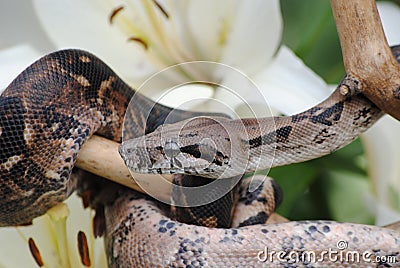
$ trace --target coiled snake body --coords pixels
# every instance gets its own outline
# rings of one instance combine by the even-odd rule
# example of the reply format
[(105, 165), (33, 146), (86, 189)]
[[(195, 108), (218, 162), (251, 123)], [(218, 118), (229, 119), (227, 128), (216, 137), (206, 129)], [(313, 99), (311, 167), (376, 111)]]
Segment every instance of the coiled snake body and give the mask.
[[(137, 94), (101, 61), (89, 53), (77, 50), (66, 50), (47, 55), (29, 67), (10, 84), (0, 97), (0, 226), (16, 225), (28, 223), (54, 205), (68, 197), (76, 187), (77, 181), (69, 176), (80, 148), (94, 132), (120, 142), (125, 111), (132, 96), (136, 96), (134, 120), (131, 124), (136, 137), (153, 131), (163, 123), (172, 109), (153, 102), (145, 97)], [(121, 188), (113, 201), (106, 206), (106, 236), (107, 252), (110, 266), (121, 267), (242, 267), (267, 266), (272, 263), (284, 264), (288, 267), (303, 266), (329, 265), (329, 258), (325, 253), (318, 264), (301, 259), (299, 263), (291, 264), (288, 251), (302, 252), (312, 250), (318, 253), (328, 249), (336, 250), (338, 241), (345, 241), (349, 245), (342, 251), (369, 251), (371, 259), (380, 256), (393, 256), (400, 260), (400, 233), (377, 227), (323, 221), (286, 223), (274, 225), (255, 225), (230, 229), (201, 227), (173, 221), (164, 214), (153, 201), (131, 190)], [(361, 95), (345, 97), (336, 92), (326, 101), (302, 114), (275, 120), (275, 124), (267, 125), (272, 119), (267, 119), (260, 124), (253, 120), (243, 121), (245, 126), (254, 129), (246, 132), (248, 136), (237, 135), (233, 141), (226, 140), (217, 148), (201, 143), (204, 136), (191, 133), (197, 127), (209, 124), (210, 119), (189, 122), (178, 142), (172, 135), (166, 144), (160, 134), (160, 129), (136, 142), (149, 142), (150, 164), (147, 151), (129, 142), (120, 149), (129, 168), (149, 172), (154, 168), (155, 172), (184, 172), (206, 176), (211, 171), (219, 175), (228, 167), (227, 176), (241, 175), (245, 170), (254, 169), (258, 163), (267, 163), (272, 166), (301, 161), (326, 154), (348, 143), (377, 120), (383, 114), (378, 108)], [(244, 156), (233, 147), (231, 155), (226, 142), (244, 144), (248, 155)], [(172, 119), (176, 122), (203, 114), (180, 111)], [(273, 146), (277, 158), (272, 162), (259, 152), (266, 152), (264, 146)], [(283, 251), (287, 254), (261, 261), (267, 248), (276, 252)], [(251, 159), (246, 166), (230, 161), (236, 157)], [(218, 117), (210, 121), (221, 120), (227, 122), (228, 130), (236, 132), (234, 124)], [(179, 145), (179, 153), (164, 146)], [(165, 127), (175, 133), (174, 125)], [(150, 115), (143, 112), (151, 110)]]

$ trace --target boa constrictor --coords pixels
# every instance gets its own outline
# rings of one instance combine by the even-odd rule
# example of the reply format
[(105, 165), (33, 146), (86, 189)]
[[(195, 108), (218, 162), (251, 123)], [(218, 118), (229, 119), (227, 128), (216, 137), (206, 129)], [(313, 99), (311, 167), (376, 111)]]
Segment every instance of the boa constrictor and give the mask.
[[(77, 155), (84, 142), (95, 132), (117, 141), (121, 140), (123, 119), (130, 99), (136, 95), (135, 110), (132, 115), (131, 129), (136, 137), (153, 131), (164, 122), (172, 109), (153, 102), (145, 97), (137, 94), (101, 61), (89, 53), (76, 50), (67, 50), (50, 54), (37, 61), (18, 76), (2, 94), (0, 100), (0, 226), (25, 224), (51, 207), (67, 198), (78, 185), (77, 179), (70, 176)], [(106, 241), (110, 266), (121, 267), (235, 267), (268, 266), (272, 263), (283, 264), (288, 267), (317, 265), (303, 258), (298, 259), (299, 263), (292, 263), (290, 252), (300, 253), (309, 250), (319, 254), (321, 266), (329, 266), (330, 256), (324, 251), (337, 250), (338, 241), (348, 243), (341, 253), (366, 252), (371, 261), (377, 261), (374, 265), (388, 265), (387, 255), (400, 259), (400, 234), (394, 231), (370, 226), (337, 223), (325, 221), (284, 223), (275, 225), (261, 224), (237, 228), (209, 228), (176, 222), (167, 217), (153, 201), (131, 190), (121, 188), (106, 207)], [(231, 143), (244, 144), (249, 157), (269, 145), (275, 148), (276, 158), (272, 165), (301, 161), (327, 153), (344, 145), (376, 121), (383, 112), (361, 95), (344, 97), (336, 92), (325, 102), (300, 115), (275, 120), (275, 125), (265, 126), (271, 119), (262, 120), (260, 124), (253, 120), (243, 121), (249, 137), (235, 136)], [(199, 136), (184, 135), (180, 138), (189, 143), (182, 146), (180, 139), (169, 138), (167, 144), (159, 141), (156, 133), (145, 138), (152, 146), (140, 150), (123, 145), (121, 151), (129, 167), (149, 172), (154, 166), (158, 172), (171, 172), (182, 171), (204, 175), (213, 173), (220, 174), (220, 167), (229, 167), (229, 176), (254, 168), (255, 163), (243, 168), (240, 163), (236, 171), (232, 159), (243, 156), (233, 147), (230, 156), (224, 140), (220, 148), (200, 143)], [(205, 114), (180, 111), (174, 111), (173, 123)], [(254, 159), (249, 162), (267, 162), (264, 156), (256, 153)], [(235, 124), (215, 116), (220, 121), (227, 122), (229, 133), (235, 129)], [(135, 149), (141, 156), (136, 164), (131, 161)], [(152, 154), (153, 166), (147, 162), (147, 148)], [(199, 128), (198, 122), (193, 121), (188, 126)], [(187, 168), (186, 161), (194, 160), (192, 167)], [(159, 159), (168, 155), (168, 164)], [(227, 138), (220, 134), (227, 130), (223, 129), (215, 136)], [(207, 124), (215, 119), (201, 119)], [(270, 255), (272, 250), (280, 256)], [(398, 48), (393, 48), (394, 52), (398, 54)], [(167, 127), (175, 131), (172, 125)]]

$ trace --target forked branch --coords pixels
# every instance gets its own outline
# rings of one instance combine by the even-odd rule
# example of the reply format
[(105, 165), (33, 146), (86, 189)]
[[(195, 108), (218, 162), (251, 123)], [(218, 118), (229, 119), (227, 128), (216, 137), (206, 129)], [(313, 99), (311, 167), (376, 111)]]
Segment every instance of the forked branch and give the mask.
[(360, 90), (382, 110), (400, 120), (400, 67), (393, 55), (386, 39), (376, 5), (375, 0), (331, 0), (331, 4), (340, 40), (346, 72), (360, 82)]

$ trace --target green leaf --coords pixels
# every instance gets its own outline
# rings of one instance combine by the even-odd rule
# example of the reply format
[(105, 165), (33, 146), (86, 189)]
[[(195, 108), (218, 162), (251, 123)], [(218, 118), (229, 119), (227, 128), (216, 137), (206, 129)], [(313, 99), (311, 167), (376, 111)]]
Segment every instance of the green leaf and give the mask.
[[(344, 218), (342, 217), (336, 218), (341, 215), (331, 209), (332, 205), (331, 197), (329, 192), (336, 189), (331, 187), (331, 172), (336, 172), (348, 174), (361, 178), (367, 183), (365, 168), (358, 164), (358, 159), (363, 156), (363, 150), (360, 140), (356, 141), (334, 153), (324, 157), (307, 162), (280, 167), (272, 169), (269, 175), (276, 180), (283, 190), (283, 202), (280, 208), (278, 208), (278, 213), (292, 220), (319, 219), (328, 219), (339, 220)], [(351, 195), (352, 190), (358, 194), (359, 189), (350, 187), (346, 194)], [(365, 213), (361, 213), (360, 218), (370, 222), (371, 217), (365, 217)], [(347, 180), (343, 179), (342, 184), (346, 185)], [(351, 179), (348, 184), (351, 185)]]
[(339, 171), (330, 171), (325, 181), (325, 190), (331, 214), (336, 220), (348, 222), (373, 224), (374, 220), (370, 211), (366, 206), (364, 201), (368, 192), (370, 192), (370, 187), (365, 177), (355, 173)]
[(281, 0), (281, 8), (284, 22), (283, 43), (289, 47), (312, 69), (329, 83), (337, 83), (344, 74), (340, 45), (332, 12), (329, 1), (313, 0), (305, 0), (301, 1), (295, 0)]
[(297, 202), (297, 199), (305, 193), (308, 189), (311, 183), (316, 179), (317, 171), (310, 163), (302, 163), (298, 164), (293, 164), (288, 166), (273, 168), (268, 175), (276, 180), (281, 187), (283, 191), (283, 202), (277, 211), (286, 217), (290, 217), (290, 213)]

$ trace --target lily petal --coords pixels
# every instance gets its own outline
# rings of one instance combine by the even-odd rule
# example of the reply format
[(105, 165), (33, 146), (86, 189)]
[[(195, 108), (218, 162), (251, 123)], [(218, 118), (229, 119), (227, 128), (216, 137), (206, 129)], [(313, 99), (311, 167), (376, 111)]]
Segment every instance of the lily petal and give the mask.
[(384, 226), (399, 221), (400, 217), (400, 212), (392, 208), (386, 204), (385, 204), (370, 192), (366, 194), (366, 198), (364, 198), (365, 206), (369, 208), (371, 213), (376, 216), (375, 217), (375, 225), (380, 226)]
[(332, 92), (332, 86), (328, 86), (321, 78), (310, 69), (289, 49), (285, 46), (282, 46), (274, 60), (263, 72), (255, 76), (254, 80), (259, 86), (261, 90), (265, 95), (268, 101), (278, 110), (287, 115), (301, 112), (317, 104), (327, 97)]
[(12, 227), (1, 228), (0, 233), (1, 241), (9, 241), (9, 243), (0, 243), (0, 266), (9, 267), (37, 267), (28, 246), (28, 239), (32, 238), (40, 253), (46, 267), (87, 267), (82, 264), (78, 251), (77, 244), (77, 233), (80, 231), (84, 232), (88, 241), (91, 267), (107, 267), (103, 241), (102, 239), (93, 239), (91, 221), (94, 212), (88, 209), (83, 210), (80, 197), (73, 195), (63, 203), (53, 208), (46, 214), (40, 217), (36, 218), (31, 226), (21, 227), (16, 228)]
[(254, 81), (258, 85), (268, 101), (277, 109), (284, 114), (288, 115), (301, 112), (317, 104), (327, 97), (332, 92), (332, 86), (328, 86), (323, 80), (310, 69), (289, 49), (285, 46), (282, 46), (274, 60), (264, 71), (254, 77)]
[(0, 267), (4, 268), (13, 267), (37, 267), (36, 263), (28, 249), (28, 245), (26, 240), (20, 235), (18, 233), (17, 229), (13, 228), (0, 228), (0, 237), (2, 242), (0, 245)]
[(104, 60), (114, 69), (127, 81), (142, 81), (148, 74), (153, 72), (153, 68), (146, 59), (142, 47), (134, 42), (128, 42), (127, 37), (116, 27), (112, 27), (109, 21), (109, 16), (114, 8), (110, 2), (99, 1), (82, 1), (76, 0), (66, 1), (34, 0), (34, 6), (42, 26), (46, 31), (53, 43), (59, 48), (68, 48), (72, 47), (83, 48), (92, 52)]
[(240, 99), (225, 91), (217, 91), (215, 98), (231, 103), (234, 109), (238, 109), (244, 99), (254, 111), (257, 116), (266, 116), (270, 114), (265, 112), (265, 104), (269, 103), (272, 109), (275, 109), (282, 113), (287, 115), (297, 113), (313, 106), (328, 96), (332, 90), (326, 83), (302, 62), (291, 50), (284, 46), (282, 46), (271, 64), (261, 72), (253, 77), (253, 81), (258, 87), (260, 91), (250, 90), (248, 85), (240, 84), (235, 89)]
[[(386, 206), (385, 212), (386, 211), (400, 208), (400, 201), (398, 198), (400, 191), (400, 185), (399, 181), (400, 167), (398, 164), (400, 161), (400, 155), (399, 151), (400, 147), (400, 143), (397, 135), (400, 131), (400, 125), (398, 121), (389, 116), (385, 116), (362, 136), (363, 142), (366, 152), (367, 159), (369, 164), (369, 168), (368, 172), (372, 179), (376, 197), (379, 202), (379, 206), (376, 211), (376, 220), (380, 225), (389, 223), (394, 220), (382, 210), (382, 206)], [(391, 220), (388, 222), (385, 220)]]
[(247, 74), (251, 76), (269, 64), (280, 43), (283, 25), (281, 15), (279, 1), (275, 0), (266, 1), (261, 0), (255, 1), (239, 1), (235, 10), (234, 19), (231, 23), (228, 36), (226, 36), (226, 44), (223, 51), (221, 62), (239, 69)]
[(388, 41), (389, 45), (396, 45), (400, 44), (400, 36), (398, 33), (398, 26), (400, 22), (400, 7), (394, 3), (392, 2), (382, 1), (378, 1), (377, 4), (378, 9), (381, 19), (383, 27), (385, 31), (386, 37)]
[[(171, 15), (169, 20), (173, 22), (174, 28), (178, 31), (180, 43), (184, 45), (175, 49), (184, 50), (181, 53), (188, 56), (181, 58), (187, 60), (215, 61), (226, 64), (239, 69), (250, 75), (258, 71), (270, 62), (280, 42), (282, 27), (282, 21), (279, 8), (279, 1), (264, 1), (260, 0), (250, 1), (243, 1), (231, 0), (227, 1), (197, 0), (192, 1), (169, 1), (168, 11)], [(215, 70), (206, 70), (211, 73)], [(198, 72), (196, 78), (200, 78)], [(213, 76), (218, 75), (214, 72)], [(221, 73), (219, 77), (224, 76)]]
[(225, 43), (226, 34), (230, 29), (226, 28), (232, 23), (234, 9), (237, 5), (237, 0), (222, 1), (204, 0), (197, 0), (193, 1), (184, 1), (185, 8), (182, 2), (180, 8), (182, 13), (186, 8), (186, 14), (187, 23), (182, 40), (190, 40), (191, 49), (198, 55), (197, 60), (214, 61), (218, 61), (220, 60), (222, 48)]
[(23, 45), (15, 46), (8, 49), (2, 50), (0, 53), (0, 93), (5, 89), (20, 72), (40, 56), (40, 53), (29, 45), (25, 44)]

